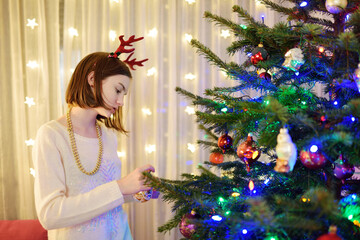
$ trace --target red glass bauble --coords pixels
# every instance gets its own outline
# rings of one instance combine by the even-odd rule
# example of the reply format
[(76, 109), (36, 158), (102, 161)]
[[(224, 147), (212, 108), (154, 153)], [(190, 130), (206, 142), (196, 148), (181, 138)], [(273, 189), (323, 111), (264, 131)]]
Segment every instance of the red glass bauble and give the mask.
[(342, 240), (342, 238), (338, 236), (336, 232), (337, 232), (337, 227), (335, 226), (330, 226), (329, 231), (329, 233), (321, 235), (321, 236), (316, 239), (319, 240)]
[(271, 79), (271, 75), (270, 74), (266, 72), (261, 72), (263, 73), (259, 74), (259, 77), (268, 81), (272, 80)]
[(246, 141), (240, 144), (237, 149), (237, 154), (240, 159), (246, 163), (248, 169), (253, 162), (254, 162), (260, 157), (261, 153), (257, 148), (256, 144), (253, 139), (251, 134), (249, 134)]
[(209, 158), (210, 162), (214, 164), (218, 164), (223, 163), (224, 159), (223, 154), (216, 152), (212, 153), (211, 153)]
[(229, 135), (225, 134), (223, 136), (219, 137), (218, 141), (218, 145), (223, 151), (224, 152), (232, 147), (232, 144), (233, 140)]
[(194, 211), (190, 211), (192, 212), (186, 214), (183, 216), (179, 225), (179, 229), (182, 235), (186, 238), (191, 238), (191, 237), (196, 231), (196, 223), (195, 225), (194, 220), (201, 218), (199, 217), (201, 216)]
[(327, 160), (323, 154), (319, 151), (313, 152), (306, 150), (302, 150), (300, 153), (300, 160), (304, 166), (310, 169), (314, 169), (313, 170), (322, 168), (322, 167), (326, 164)]
[(348, 163), (346, 159), (341, 155), (340, 155), (338, 160), (334, 162), (334, 176), (339, 179), (342, 180), (352, 177), (355, 171), (355, 169), (354, 165)]

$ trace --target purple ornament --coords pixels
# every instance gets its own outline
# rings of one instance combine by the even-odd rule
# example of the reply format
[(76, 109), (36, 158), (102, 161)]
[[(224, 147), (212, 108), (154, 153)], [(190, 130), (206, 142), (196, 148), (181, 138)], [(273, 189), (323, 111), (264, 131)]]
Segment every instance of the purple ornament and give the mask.
[(346, 159), (344, 159), (342, 155), (340, 155), (338, 160), (334, 162), (334, 176), (339, 179), (344, 180), (348, 178), (352, 177), (355, 171), (355, 167), (351, 164), (347, 163)]
[(182, 235), (186, 238), (191, 238), (191, 236), (195, 233), (196, 229), (196, 225), (193, 220), (199, 219), (200, 217), (201, 216), (194, 211), (191, 211), (191, 213), (188, 213), (183, 216), (179, 225), (179, 228)]

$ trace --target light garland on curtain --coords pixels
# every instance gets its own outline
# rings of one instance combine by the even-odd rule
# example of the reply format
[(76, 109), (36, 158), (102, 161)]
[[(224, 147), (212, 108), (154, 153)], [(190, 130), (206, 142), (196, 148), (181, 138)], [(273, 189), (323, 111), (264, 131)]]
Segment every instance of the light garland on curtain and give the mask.
[[(36, 22), (36, 18), (32, 18), (34, 19), (27, 19), (27, 24), (25, 25), (33, 30), (36, 29), (34, 28), (40, 25), (37, 23)], [(25, 99), (24, 104), (25, 104), (30, 108), (35, 105), (35, 103), (34, 98), (26, 96)], [(25, 65), (31, 69), (39, 68), (39, 65), (37, 61), (35, 60), (29, 60), (27, 64)], [(33, 146), (35, 141), (31, 138), (24, 141), (27, 147)], [(31, 169), (30, 167), (29, 172), (33, 177), (35, 177), (35, 170), (32, 168)]]

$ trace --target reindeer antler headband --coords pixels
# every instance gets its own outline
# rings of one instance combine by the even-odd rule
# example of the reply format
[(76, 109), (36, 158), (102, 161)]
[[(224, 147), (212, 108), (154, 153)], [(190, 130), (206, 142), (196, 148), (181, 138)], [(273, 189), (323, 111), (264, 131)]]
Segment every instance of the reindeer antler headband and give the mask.
[(111, 52), (108, 56), (110, 58), (119, 58), (119, 55), (122, 53), (131, 53), (127, 58), (127, 59), (122, 62), (124, 62), (133, 70), (135, 70), (134, 65), (141, 66), (143, 66), (143, 64), (141, 64), (149, 59), (145, 59), (140, 61), (136, 61), (136, 58), (135, 58), (131, 60), (130, 59), (134, 53), (132, 52), (136, 49), (135, 48), (125, 49), (126, 46), (132, 46), (132, 43), (138, 41), (142, 40), (145, 37), (135, 38), (135, 35), (132, 35), (126, 42), (124, 39), (124, 35), (121, 35), (120, 37), (119, 35), (120, 45), (116, 51), (115, 52)]

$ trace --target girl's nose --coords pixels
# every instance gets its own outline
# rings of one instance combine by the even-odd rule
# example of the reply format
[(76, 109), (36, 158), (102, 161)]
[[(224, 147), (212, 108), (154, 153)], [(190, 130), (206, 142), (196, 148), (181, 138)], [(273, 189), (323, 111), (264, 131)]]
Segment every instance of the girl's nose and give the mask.
[(122, 96), (118, 98), (117, 101), (117, 105), (119, 106), (123, 106), (124, 102), (123, 99), (124, 101), (123, 96)]

